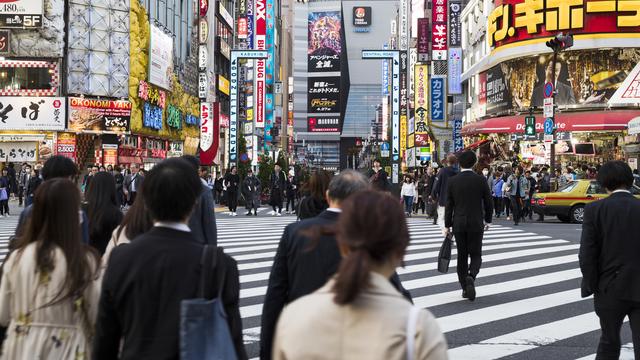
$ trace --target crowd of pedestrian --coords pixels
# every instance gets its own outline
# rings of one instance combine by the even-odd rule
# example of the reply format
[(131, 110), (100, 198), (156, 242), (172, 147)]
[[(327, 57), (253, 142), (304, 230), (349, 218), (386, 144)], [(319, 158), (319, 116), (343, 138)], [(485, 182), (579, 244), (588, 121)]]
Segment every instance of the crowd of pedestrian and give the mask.
[[(116, 175), (100, 168), (86, 182), (84, 198), (75, 182), (79, 171), (70, 159), (54, 155), (42, 168), (42, 182), (34, 194), (32, 204), (24, 209), (0, 277), (0, 324), (5, 334), (0, 359), (74, 359), (207, 358), (211, 353), (230, 354), (228, 358), (246, 359), (239, 307), (240, 283), (237, 262), (217, 246), (214, 193), (206, 173), (194, 156), (164, 160), (143, 176), (137, 168), (123, 176), (123, 192), (129, 205), (124, 213), (119, 205)], [(395, 270), (402, 264), (410, 239), (406, 216), (416, 210), (411, 196), (439, 206), (435, 211), (446, 235), (455, 237), (458, 256), (456, 266), (463, 299), (476, 300), (475, 281), (481, 270), (483, 237), (496, 212), (496, 191), (508, 197), (514, 216), (521, 217), (524, 207), (518, 202), (531, 195), (531, 187), (544, 186), (544, 170), (537, 174), (519, 167), (475, 171), (477, 156), (470, 151), (446, 158), (447, 165), (434, 175), (433, 169), (425, 171), (421, 189), (410, 176), (404, 177), (401, 202), (391, 194), (388, 176), (378, 161), (368, 178), (357, 171), (345, 170), (334, 176), (317, 170), (304, 185), (298, 221), (285, 227), (275, 255), (261, 312), (260, 359), (328, 359), (351, 358), (384, 359), (397, 358), (447, 360), (447, 342), (433, 314), (412, 304), (412, 296), (403, 286)], [(638, 290), (629, 284), (637, 280), (637, 243), (617, 241), (638, 227), (633, 219), (640, 202), (628, 193), (634, 178), (626, 163), (604, 164), (597, 178), (614, 195), (587, 207), (580, 255), (584, 296), (596, 293), (595, 305), (603, 330), (598, 353), (614, 358), (620, 349), (620, 323), (628, 314), (634, 334), (637, 330)], [(281, 192), (270, 195), (273, 214), (279, 214), (293, 176), (276, 167), (267, 186)], [(255, 199), (262, 185), (252, 172), (241, 182), (233, 168), (224, 187), (236, 186), (245, 198)], [(249, 214), (257, 209), (252, 199)]]

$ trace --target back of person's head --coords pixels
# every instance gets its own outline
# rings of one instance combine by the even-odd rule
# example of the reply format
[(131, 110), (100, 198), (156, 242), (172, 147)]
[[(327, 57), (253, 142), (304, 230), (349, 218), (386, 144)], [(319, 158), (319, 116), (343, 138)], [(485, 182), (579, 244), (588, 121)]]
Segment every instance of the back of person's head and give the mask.
[(458, 161), (462, 169), (471, 169), (475, 165), (477, 161), (477, 157), (475, 153), (472, 151), (467, 150), (461, 153), (458, 157)]
[(446, 161), (449, 166), (454, 166), (458, 162), (458, 158), (453, 154), (449, 154), (446, 159)]
[(332, 200), (340, 202), (346, 200), (347, 198), (355, 193), (369, 188), (369, 183), (362, 173), (348, 169), (342, 171), (330, 181), (327, 196)]
[(120, 210), (117, 204), (116, 193), (116, 185), (115, 178), (109, 172), (98, 172), (93, 178), (85, 194), (85, 200), (87, 203), (87, 213), (89, 220), (89, 229), (90, 237), (97, 235), (104, 230), (105, 223), (110, 223), (116, 220), (119, 216)]
[(80, 201), (80, 194), (76, 185), (68, 179), (55, 178), (44, 182), (36, 189), (31, 216), (27, 221), (25, 232), (18, 239), (17, 248), (20, 254), (25, 247), (32, 243), (37, 243), (36, 254), (36, 266), (39, 273), (44, 274), (50, 273), (58, 264), (54, 263), (54, 249), (60, 249), (65, 256), (66, 264), (66, 276), (63, 289), (52, 299), (50, 299), (50, 305), (81, 294), (96, 277), (99, 263), (99, 256), (95, 251), (82, 242), (79, 219)]
[(117, 235), (119, 236), (123, 230), (127, 239), (132, 240), (138, 236), (146, 232), (152, 228), (153, 222), (149, 211), (147, 211), (144, 200), (144, 188), (147, 180), (144, 180), (133, 203), (124, 216), (119, 230)]
[(603, 187), (612, 192), (616, 190), (622, 189), (626, 190), (632, 188), (634, 180), (632, 171), (629, 165), (622, 161), (610, 161), (601, 166), (597, 176), (597, 180)]
[(66, 178), (68, 179), (78, 174), (78, 169), (74, 162), (70, 159), (66, 157), (59, 155), (55, 155), (48, 159), (45, 163), (42, 169), (41, 173), (44, 180), (48, 180), (56, 178)]
[(191, 213), (198, 197), (201, 191), (201, 183), (192, 164), (183, 159), (177, 158), (172, 158), (161, 162), (150, 171), (145, 179), (143, 189), (145, 204), (154, 221), (183, 221), (187, 219)]
[(322, 200), (325, 196), (328, 189), (332, 177), (330, 173), (324, 170), (316, 170), (311, 176), (307, 182), (306, 189), (312, 197)]
[(192, 155), (183, 155), (181, 158), (188, 162), (194, 169), (196, 171), (198, 171), (200, 168), (200, 162), (198, 158)]
[(403, 257), (409, 242), (409, 234), (403, 209), (399, 201), (390, 195), (372, 190), (365, 190), (352, 195), (342, 204), (342, 213), (338, 222), (336, 236), (341, 252), (345, 255), (338, 270), (333, 290), (335, 294), (334, 301), (338, 304), (343, 305), (352, 303), (362, 291), (369, 287), (369, 276), (374, 267), (378, 267), (386, 265), (397, 266)]

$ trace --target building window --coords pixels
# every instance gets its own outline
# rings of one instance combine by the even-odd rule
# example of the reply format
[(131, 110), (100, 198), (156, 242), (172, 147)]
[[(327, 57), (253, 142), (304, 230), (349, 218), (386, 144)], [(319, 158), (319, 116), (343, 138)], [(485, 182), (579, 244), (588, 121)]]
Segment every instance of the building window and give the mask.
[(16, 96), (20, 95), (31, 96), (37, 95), (42, 96), (56, 96), (59, 82), (57, 63), (45, 61), (18, 61), (8, 60), (0, 62), (0, 96)]

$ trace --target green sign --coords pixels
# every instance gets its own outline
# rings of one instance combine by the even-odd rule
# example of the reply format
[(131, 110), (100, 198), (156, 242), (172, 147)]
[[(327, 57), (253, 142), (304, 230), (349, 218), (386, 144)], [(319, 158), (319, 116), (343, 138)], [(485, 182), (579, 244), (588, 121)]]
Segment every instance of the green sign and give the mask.
[(526, 116), (525, 119), (525, 135), (530, 136), (534, 136), (536, 132), (535, 127), (535, 120), (536, 120), (534, 116)]

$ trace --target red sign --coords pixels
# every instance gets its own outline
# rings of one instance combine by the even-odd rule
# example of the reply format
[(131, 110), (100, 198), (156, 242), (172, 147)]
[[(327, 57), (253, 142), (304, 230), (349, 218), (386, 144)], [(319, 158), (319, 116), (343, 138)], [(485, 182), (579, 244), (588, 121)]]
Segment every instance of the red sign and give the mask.
[(447, 0), (434, 0), (432, 8), (432, 56), (433, 60), (447, 60), (447, 46), (448, 42), (447, 29)]
[(417, 147), (421, 147), (428, 146), (429, 144), (429, 138), (427, 134), (415, 134), (415, 146)]
[(75, 161), (76, 147), (76, 138), (75, 134), (67, 133), (59, 133), (58, 135), (56, 147), (56, 154), (64, 156), (71, 159)]
[(230, 123), (230, 119), (228, 115), (224, 114), (221, 113), (219, 117), (220, 125), (221, 128), (229, 128)]
[(208, 11), (209, 1), (207, 0), (199, 0), (200, 17), (201, 15), (202, 17), (206, 16)]
[(609, 33), (613, 35), (621, 33), (635, 33), (640, 32), (640, 21), (638, 5), (632, 1), (575, 0), (570, 2), (549, 2), (525, 0), (497, 0), (495, 8), (488, 17), (487, 36), (490, 46), (499, 47), (510, 43), (553, 36), (559, 32), (575, 34), (596, 34)]
[(208, 148), (208, 150), (204, 151), (200, 147), (200, 161), (203, 166), (213, 165), (218, 151), (220, 138), (220, 127), (219, 104), (215, 102), (212, 108), (213, 112), (211, 122), (210, 120), (210, 125), (212, 129), (213, 136), (212, 143)]
[(479, 80), (478, 99), (479, 105), (486, 105), (487, 95), (487, 72), (483, 72), (478, 75), (479, 76)]
[[(265, 125), (265, 110), (266, 78), (266, 59), (256, 59), (256, 96), (255, 119), (256, 128), (263, 128)], [(267, 0), (255, 0), (255, 50), (266, 50), (266, 32), (267, 28), (266, 19), (266, 4)]]
[(248, 35), (248, 21), (246, 17), (239, 17), (237, 21), (237, 37), (240, 39), (247, 39)]

